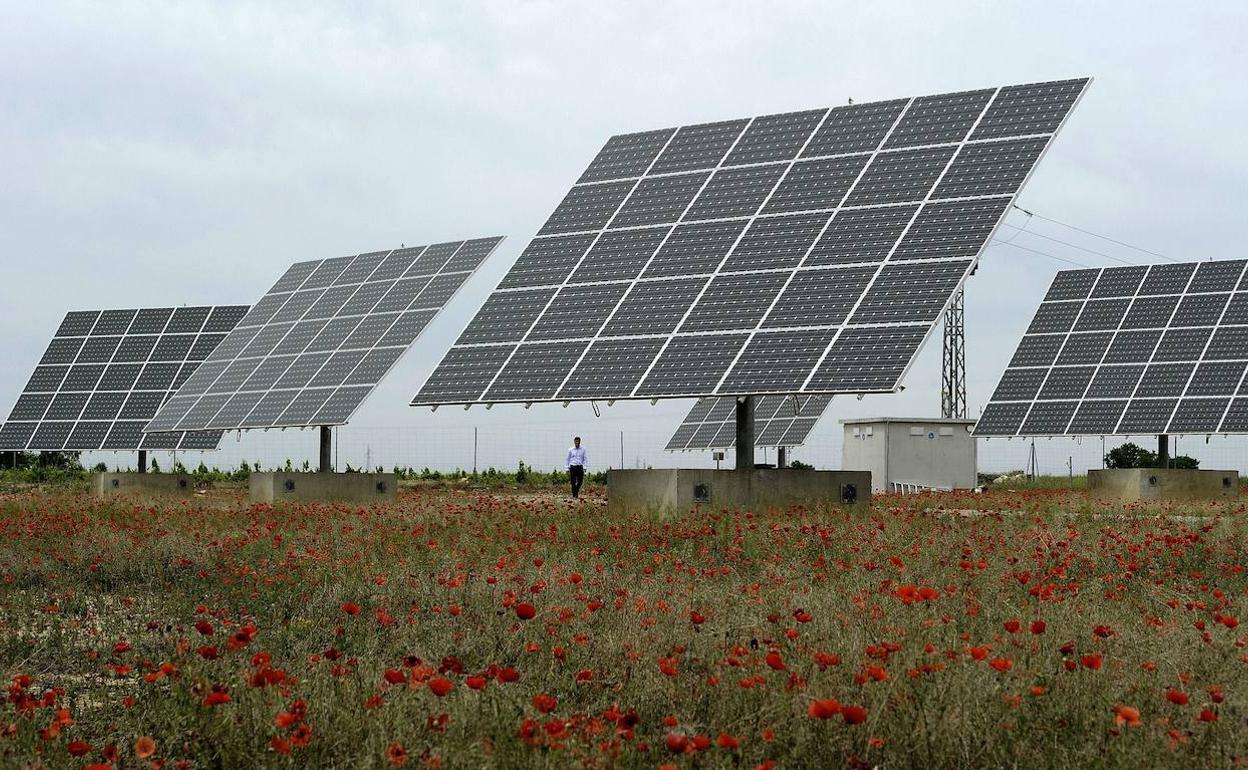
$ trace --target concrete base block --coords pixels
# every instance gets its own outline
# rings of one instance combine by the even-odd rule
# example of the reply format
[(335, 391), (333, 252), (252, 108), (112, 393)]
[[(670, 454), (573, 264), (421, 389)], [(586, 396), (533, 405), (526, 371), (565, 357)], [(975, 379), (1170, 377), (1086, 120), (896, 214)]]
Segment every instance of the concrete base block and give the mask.
[(1099, 497), (1130, 501), (1169, 500), (1200, 500), (1229, 499), (1238, 496), (1238, 471), (1144, 468), (1129, 469), (1105, 469), (1088, 471), (1088, 487), (1090, 494)]
[(374, 504), (392, 503), (397, 501), (397, 483), (394, 473), (326, 473), (304, 472), (267, 472), (251, 474), (249, 480), (250, 502), (276, 503), (285, 501), (308, 502), (344, 502)]
[(158, 496), (192, 497), (195, 491), (195, 485), (191, 476), (180, 474), (144, 473), (127, 472), (123, 473), (104, 472), (92, 474), (92, 491), (95, 496), (103, 498), (117, 496), (149, 497)]
[(671, 511), (685, 510), (699, 504), (717, 507), (754, 509), (781, 508), (799, 504), (869, 502), (871, 495), (871, 473), (866, 471), (826, 471), (787, 469), (723, 470), (701, 469), (648, 469), (644, 470), (609, 470), (607, 479), (608, 513), (624, 513), (642, 510)]

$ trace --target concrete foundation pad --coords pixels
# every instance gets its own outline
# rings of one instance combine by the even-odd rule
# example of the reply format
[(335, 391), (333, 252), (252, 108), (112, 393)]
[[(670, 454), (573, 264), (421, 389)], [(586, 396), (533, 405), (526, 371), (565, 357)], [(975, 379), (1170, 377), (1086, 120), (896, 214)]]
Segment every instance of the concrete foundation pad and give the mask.
[(276, 503), (288, 501), (297, 502), (345, 502), (371, 504), (393, 503), (397, 501), (397, 481), (393, 473), (324, 473), (302, 472), (267, 472), (251, 474), (249, 480), (250, 502)]
[(686, 510), (698, 504), (722, 508), (741, 508), (750, 509), (783, 508), (800, 504), (869, 502), (871, 495), (871, 473), (866, 471), (826, 471), (786, 469), (723, 470), (701, 469), (649, 469), (645, 470), (609, 470), (607, 479), (608, 513), (624, 513), (647, 510), (664, 511)]
[(1105, 469), (1088, 471), (1088, 490), (1093, 496), (1128, 501), (1173, 500), (1207, 500), (1235, 498), (1238, 494), (1238, 471), (1147, 468), (1130, 469)]
[(94, 496), (104, 498), (117, 496), (148, 497), (193, 497), (196, 485), (190, 476), (181, 474), (147, 473), (121, 473), (105, 472), (92, 474), (91, 486)]

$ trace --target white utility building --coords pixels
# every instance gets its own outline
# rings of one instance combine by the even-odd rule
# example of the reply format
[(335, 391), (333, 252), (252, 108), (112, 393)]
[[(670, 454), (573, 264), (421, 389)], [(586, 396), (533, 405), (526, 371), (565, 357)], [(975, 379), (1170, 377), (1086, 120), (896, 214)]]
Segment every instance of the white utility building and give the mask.
[(878, 417), (840, 420), (844, 427), (843, 469), (871, 471), (872, 492), (910, 492), (930, 489), (945, 490), (974, 488), (977, 484), (976, 455), (976, 440), (970, 433), (976, 421), (968, 419)]

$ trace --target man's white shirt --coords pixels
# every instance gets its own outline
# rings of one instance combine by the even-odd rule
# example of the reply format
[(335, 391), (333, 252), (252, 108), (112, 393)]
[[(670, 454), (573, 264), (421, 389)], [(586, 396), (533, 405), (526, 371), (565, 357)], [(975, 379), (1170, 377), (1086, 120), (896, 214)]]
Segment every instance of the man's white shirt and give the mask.
[(567, 452), (566, 464), (569, 468), (573, 466), (578, 465), (585, 467), (587, 466), (587, 456), (585, 447), (570, 447)]

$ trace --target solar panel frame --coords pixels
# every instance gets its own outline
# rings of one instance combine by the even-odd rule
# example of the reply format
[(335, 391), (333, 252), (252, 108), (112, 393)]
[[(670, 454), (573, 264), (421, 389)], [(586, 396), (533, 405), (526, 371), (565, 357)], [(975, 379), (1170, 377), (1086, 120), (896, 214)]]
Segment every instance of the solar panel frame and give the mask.
[(221, 329), (230, 329), (250, 311), (248, 305), (219, 305), (67, 312), (0, 431), (0, 451), (72, 451), (170, 449), (215, 449), (222, 433), (210, 432), (192, 435), (183, 430), (147, 436), (133, 428), (149, 419), (177, 390), (177, 377), (201, 367), (222, 339)]
[[(810, 395), (767, 395), (755, 398), (755, 447), (797, 447), (805, 444), (810, 432), (831, 401), (832, 395), (814, 394)], [(735, 396), (701, 397), (694, 404), (665, 446), (665, 451), (727, 450), (735, 447), (736, 435)]]
[(203, 370), (183, 384), (170, 402), (152, 417), (145, 430), (155, 432), (173, 427), (185, 431), (338, 425), (347, 423), (367, 394), (399, 360), (420, 333), (504, 239), (495, 237), (438, 243), (293, 264), (224, 339)]
[[(976, 427), (977, 436), (1209, 434), (1248, 432), (1237, 416), (1235, 396), (1243, 390), (1248, 369), (1248, 317), (1231, 310), (1247, 302), (1248, 260), (1219, 260), (1059, 272)], [(1041, 315), (1052, 316), (1054, 303), (1078, 306), (1081, 319), (1092, 305), (1100, 317), (1095, 326), (1107, 330), (1088, 333), (1056, 326), (1033, 332)], [(1029, 415), (1039, 410), (1049, 414), (1057, 400), (1074, 398), (1077, 409), (1065, 426), (1050, 420), (1032, 420)], [(1111, 335), (1100, 356), (1066, 354), (1073, 346), (1094, 353), (1083, 338)], [(1033, 379), (1040, 372), (1044, 381), (1035, 395), (1008, 384), (1024, 378)], [(1051, 357), (1019, 356), (1025, 346), (1035, 347), (1055, 349)], [(1093, 375), (1081, 391), (1071, 379), (1073, 372), (1091, 369)], [(1048, 387), (1054, 381), (1071, 383), (1069, 388)]]
[[(843, 321), (826, 326), (837, 331), (799, 387), (797, 392), (895, 392), (913, 361), (913, 354), (901, 365), (878, 368), (876, 377), (852, 381), (853, 390), (825, 390), (814, 383), (845, 382), (845, 378), (821, 376), (820, 369), (839, 338), (850, 329), (906, 325), (923, 328), (920, 348), (958, 288), (975, 267), (978, 254), (1087, 87), (1090, 79), (1026, 85), (1033, 90), (1067, 94), (1070, 103), (1054, 128), (1037, 135), (1011, 133), (998, 127), (993, 138), (975, 138), (976, 129), (1003, 89), (896, 100), (904, 102), (869, 150), (818, 155), (807, 152), (812, 141), (840, 108), (825, 111), (795, 151), (779, 159), (772, 155), (753, 157), (742, 165), (732, 165), (738, 145), (755, 125), (796, 126), (811, 112), (777, 115), (646, 133), (649, 137), (666, 136), (643, 172), (631, 177), (578, 180), (485, 304), (496, 308), (496, 297), (511, 291), (541, 287), (554, 289), (548, 302), (533, 320), (514, 318), (509, 341), (488, 342), (462, 338), (452, 347), (458, 367), (478, 350), (482, 359), (502, 359), (493, 372), (496, 379), (518, 351), (526, 350), (536, 328), (543, 328), (542, 341), (558, 341), (557, 327), (542, 323), (556, 296), (570, 284), (588, 282), (582, 267), (600, 239), (627, 232), (614, 224), (636, 195), (658, 188), (658, 180), (680, 177), (684, 209), (677, 217), (674, 204), (663, 219), (628, 220), (631, 226), (668, 228), (662, 240), (634, 278), (618, 278), (628, 288), (594, 335), (567, 332), (569, 355), (580, 354), (566, 369), (568, 375), (554, 388), (547, 379), (541, 387), (492, 389), (493, 378), (477, 393), (422, 388), (412, 399), (412, 405), (428, 405), (575, 400), (602, 389), (576, 385), (584, 358), (604, 338), (662, 337), (662, 345), (627, 393), (616, 384), (611, 390), (613, 399), (742, 395), (725, 387), (746, 348), (758, 333), (790, 329), (764, 324), (792, 280), (810, 268), (857, 263), (875, 270)], [(759, 276), (777, 269), (787, 270), (780, 291), (772, 295), (762, 316), (750, 313), (748, 323), (709, 323), (697, 308), (725, 273)], [(677, 339), (689, 350), (698, 350), (697, 335), (729, 332), (743, 336), (733, 358), (712, 386), (702, 377), (689, 377), (682, 387), (650, 376)], [(863, 298), (871, 296), (878, 281), (882, 289), (900, 263), (926, 271), (945, 265), (951, 276), (930, 286), (928, 305), (901, 319), (884, 314), (876, 319), (856, 317), (885, 300), (863, 307)], [(1002, 150), (999, 165), (1012, 173), (1009, 191), (967, 197), (937, 198), (943, 180), (968, 149)], [(783, 217), (796, 219), (823, 213), (822, 224), (813, 238), (801, 238), (802, 248), (782, 247), (780, 261), (741, 262), (739, 249), (756, 226)], [(886, 233), (874, 223), (904, 207), (908, 216), (884, 252), (837, 252), (830, 263), (823, 237), (839, 226), (841, 217), (862, 219), (874, 234)], [(737, 220), (743, 223), (727, 251), (721, 254), (719, 246), (687, 264), (663, 258), (666, 248), (695, 226), (724, 229)], [(978, 101), (978, 94), (987, 94), (961, 138), (933, 145), (911, 140), (927, 131), (945, 131), (940, 114), (941, 99)], [(699, 166), (686, 156), (673, 167), (665, 163), (669, 148), (683, 136), (713, 129), (717, 137), (736, 130), (735, 139)], [(665, 310), (678, 305), (684, 312), (674, 325), (657, 322), (650, 307), (639, 313), (645, 321), (621, 330), (618, 320), (639, 293), (670, 288), (680, 296), (667, 298)], [(908, 242), (909, 233), (923, 213), (965, 202), (970, 209), (996, 201), (1001, 201), (999, 216), (959, 217), (915, 231), (916, 244)], [(838, 170), (830, 179), (811, 181), (833, 192), (828, 201), (806, 192), (772, 206), (778, 192), (789, 182), (791, 191), (808, 188), (793, 182), (801, 171), (821, 165)], [(888, 141), (920, 98), (928, 109), (919, 132), (895, 147)], [(910, 163), (925, 158), (929, 170), (918, 194), (899, 194), (896, 186), (910, 184), (916, 175)], [(658, 277), (708, 278), (690, 297), (673, 286), (654, 283)], [(1022, 143), (1034, 157), (1021, 173), (1010, 142)], [(954, 238), (955, 228), (973, 220), (982, 240)], [(621, 137), (612, 137), (599, 155), (615, 157)], [(1013, 120), (1039, 119), (1018, 107), (1026, 101), (1015, 100)], [(968, 184), (985, 176), (972, 163)], [(787, 392), (754, 387), (750, 395)], [(692, 197), (687, 194), (696, 178), (703, 184)], [(540, 259), (539, 254), (557, 255), (555, 262)], [(857, 171), (847, 185), (845, 168)], [(903, 260), (893, 254), (908, 246)], [(873, 174), (869, 189), (862, 182)], [(947, 254), (956, 247), (956, 260)], [(618, 280), (612, 274), (602, 282)], [(595, 184), (609, 189), (592, 190)]]

